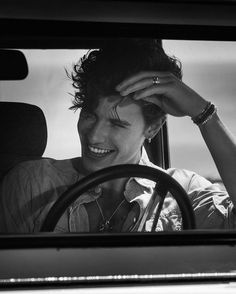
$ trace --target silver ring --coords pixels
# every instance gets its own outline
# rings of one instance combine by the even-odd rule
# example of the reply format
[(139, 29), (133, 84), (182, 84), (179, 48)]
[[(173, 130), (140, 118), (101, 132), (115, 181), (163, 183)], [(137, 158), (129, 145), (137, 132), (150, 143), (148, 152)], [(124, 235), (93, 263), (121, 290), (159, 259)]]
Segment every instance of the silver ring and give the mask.
[(153, 84), (153, 85), (157, 85), (161, 82), (160, 81), (158, 76), (154, 76), (152, 80)]

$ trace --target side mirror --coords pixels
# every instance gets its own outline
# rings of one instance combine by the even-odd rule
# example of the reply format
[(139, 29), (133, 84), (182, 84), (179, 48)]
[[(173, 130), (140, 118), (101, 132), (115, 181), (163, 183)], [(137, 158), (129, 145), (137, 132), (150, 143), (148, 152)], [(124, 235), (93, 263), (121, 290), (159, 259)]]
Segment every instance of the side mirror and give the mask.
[(21, 80), (26, 78), (28, 74), (28, 65), (26, 59), (24, 55), (21, 51), (18, 50), (0, 49), (0, 80)]

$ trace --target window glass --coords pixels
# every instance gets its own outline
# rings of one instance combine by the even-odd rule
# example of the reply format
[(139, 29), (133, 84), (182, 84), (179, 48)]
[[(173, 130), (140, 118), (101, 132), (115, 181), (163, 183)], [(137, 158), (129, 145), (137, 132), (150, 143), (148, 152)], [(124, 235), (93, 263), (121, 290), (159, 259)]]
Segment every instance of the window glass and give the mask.
[[(72, 68), (88, 50), (83, 49), (73, 50), (20, 50), (25, 54), (29, 68), (29, 75), (24, 81), (0, 81), (0, 101), (24, 102), (37, 105), (43, 110), (47, 121), (48, 137), (47, 145), (43, 156), (60, 160), (81, 156), (81, 144), (78, 133), (77, 126), (80, 111), (75, 112), (69, 109), (72, 105), (73, 95), (75, 90), (72, 86), (72, 82), (67, 73), (71, 73)], [(163, 40), (164, 49), (168, 55), (174, 56), (180, 60), (183, 70), (183, 82), (194, 90), (205, 99), (215, 104), (222, 120), (229, 128), (233, 135), (236, 135), (236, 118), (235, 114), (236, 102), (234, 95), (235, 91), (236, 59), (235, 53), (236, 49), (236, 43), (232, 42)], [(175, 117), (168, 115), (168, 128), (170, 159), (171, 167), (181, 170), (193, 171), (214, 183), (218, 182), (223, 192), (225, 188), (214, 162), (197, 126), (193, 123), (189, 117)], [(170, 215), (173, 220), (172, 225), (167, 225), (166, 230), (174, 229), (178, 230), (181, 226), (177, 210), (173, 209), (177, 214)], [(176, 202), (171, 202), (170, 198), (164, 205), (165, 213), (163, 219), (168, 219), (171, 207), (176, 206)], [(197, 192), (189, 191), (192, 197), (198, 198)], [(104, 214), (99, 204), (96, 214)], [(159, 229), (165, 229), (164, 221)], [(100, 152), (93, 147), (92, 152)], [(122, 203), (115, 205), (118, 210), (119, 208)], [(216, 228), (224, 228), (223, 223)], [(87, 207), (92, 214), (94, 210)], [(208, 185), (203, 181), (205, 189)], [(187, 173), (188, 178), (194, 177)], [(195, 190), (199, 189), (196, 185)]]
[[(181, 61), (183, 68), (183, 81), (197, 92), (203, 97), (216, 105), (221, 118), (235, 136), (236, 133), (236, 123), (235, 108), (236, 110), (235, 89), (236, 59), (235, 52), (236, 42), (204, 41), (189, 41), (165, 40), (164, 45), (166, 52), (177, 57)], [(168, 122), (170, 146), (171, 162), (171, 166), (192, 170), (214, 181), (220, 181), (220, 177), (212, 158), (206, 146), (198, 129), (194, 124), (190, 122), (188, 117), (179, 119), (170, 115)]]

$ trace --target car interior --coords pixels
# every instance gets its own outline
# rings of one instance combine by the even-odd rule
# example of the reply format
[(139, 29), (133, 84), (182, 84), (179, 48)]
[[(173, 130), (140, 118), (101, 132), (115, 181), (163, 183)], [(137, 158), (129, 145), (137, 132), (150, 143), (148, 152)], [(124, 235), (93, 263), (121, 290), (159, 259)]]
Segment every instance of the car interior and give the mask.
[[(218, 45), (232, 59), (234, 55), (236, 20), (236, 2), (227, 0), (189, 1), (172, 0), (164, 1), (114, 0), (70, 1), (33, 3), (25, 0), (20, 2), (11, 0), (0, 3), (0, 22), (3, 29), (0, 34), (0, 132), (1, 136), (0, 153), (0, 183), (10, 170), (23, 161), (40, 160), (44, 157), (57, 158), (65, 151), (60, 142), (54, 139), (53, 130), (57, 129), (57, 136), (64, 140), (65, 150), (71, 137), (66, 137), (72, 125), (78, 119), (78, 115), (68, 110), (71, 102), (70, 93), (71, 82), (66, 77), (66, 67), (78, 60), (78, 54), (83, 54), (84, 50), (99, 48), (105, 41), (117, 38), (159, 38), (168, 49), (175, 41), (199, 48), (213, 48)], [(107, 170), (107, 174), (97, 173), (97, 178), (91, 177), (62, 197), (65, 201), (60, 201), (40, 233), (33, 234), (0, 234), (0, 291), (11, 293), (29, 291), (47, 292), (84, 293), (122, 293), (142, 292), (149, 293), (197, 292), (207, 290), (216, 293), (229, 293), (235, 291), (236, 269), (236, 234), (234, 230), (194, 230), (194, 215), (192, 219), (188, 200), (183, 207), (182, 216), (185, 221), (184, 231), (177, 232), (100, 234), (55, 234), (51, 233), (66, 204), (74, 202), (83, 191), (95, 185), (106, 176), (107, 180), (111, 179), (112, 170)], [(144, 145), (149, 158), (155, 164), (165, 169), (179, 164), (181, 158), (173, 149), (182, 137), (175, 134), (177, 122), (169, 117), (151, 144)], [(53, 104), (52, 93), (60, 101), (58, 94), (63, 88), (68, 99), (60, 105)], [(225, 186), (210, 166), (204, 176)], [(184, 143), (178, 145), (184, 157), (188, 157), (183, 145), (190, 149), (195, 147), (196, 141), (188, 145), (189, 138)], [(231, 59), (226, 62), (226, 68), (232, 68), (231, 74), (235, 72), (236, 63)], [(68, 153), (63, 154), (63, 158), (74, 158), (77, 153), (77, 147)], [(196, 62), (197, 58), (190, 49), (186, 49), (185, 54), (191, 57), (197, 70)], [(227, 103), (221, 101), (222, 113), (227, 119), (228, 112), (222, 111), (231, 107)], [(63, 78), (58, 78), (56, 64), (59, 60)], [(40, 91), (38, 85), (41, 78), (49, 81)], [(67, 127), (58, 122), (64, 116), (64, 121), (73, 116)], [(233, 94), (234, 77), (226, 85)], [(183, 198), (181, 188), (177, 188), (176, 199)], [(74, 142), (79, 145), (76, 131), (72, 130)], [(201, 171), (208, 168), (198, 163), (195, 168)], [(27, 80), (34, 81), (32, 88), (27, 90)], [(119, 176), (127, 171), (117, 169), (115, 176)], [(228, 118), (234, 132), (235, 127), (233, 118)], [(149, 176), (153, 181), (158, 176), (153, 172)], [(61, 66), (66, 61), (66, 53), (69, 57), (66, 65)], [(201, 64), (207, 64), (206, 60), (202, 57)], [(214, 83), (213, 77), (209, 83), (212, 87)], [(63, 83), (67, 84), (67, 88), (60, 87)], [(65, 109), (66, 114), (60, 113), (61, 109)], [(192, 129), (186, 129), (186, 136)], [(219, 73), (219, 81), (224, 78)], [(208, 79), (207, 72), (203, 79)], [(53, 71), (48, 74), (48, 68)], [(46, 62), (42, 62), (44, 55)]]

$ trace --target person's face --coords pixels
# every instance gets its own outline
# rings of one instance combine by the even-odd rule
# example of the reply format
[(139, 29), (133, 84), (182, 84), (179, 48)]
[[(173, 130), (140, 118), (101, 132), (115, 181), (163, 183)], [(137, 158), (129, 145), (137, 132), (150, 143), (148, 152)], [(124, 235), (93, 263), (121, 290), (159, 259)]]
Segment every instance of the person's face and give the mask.
[(129, 98), (121, 105), (117, 105), (116, 112), (114, 107), (122, 98), (118, 95), (100, 98), (98, 106), (92, 113), (82, 109), (78, 123), (78, 130), (81, 142), (82, 154), (82, 163), (85, 170), (89, 173), (112, 165), (123, 164), (135, 164), (139, 161), (141, 153), (141, 148), (145, 139), (145, 133), (146, 127), (141, 108), (139, 105)]

